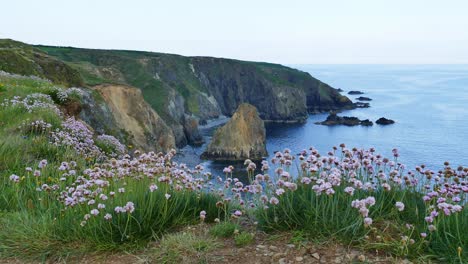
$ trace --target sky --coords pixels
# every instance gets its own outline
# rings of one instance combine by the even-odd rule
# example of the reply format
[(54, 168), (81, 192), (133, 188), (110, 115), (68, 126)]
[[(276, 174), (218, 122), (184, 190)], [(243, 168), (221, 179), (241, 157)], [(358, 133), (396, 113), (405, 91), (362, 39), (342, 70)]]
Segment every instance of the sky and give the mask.
[(168, 0), (164, 1), (138, 0), (28, 0), (0, 0), (0, 38), (10, 38), (28, 43), (89, 48), (142, 50), (196, 56), (213, 56), (255, 61), (263, 61), (287, 64), (468, 64), (468, 0), (297, 0), (268, 0), (194, 0), (190, 1)]

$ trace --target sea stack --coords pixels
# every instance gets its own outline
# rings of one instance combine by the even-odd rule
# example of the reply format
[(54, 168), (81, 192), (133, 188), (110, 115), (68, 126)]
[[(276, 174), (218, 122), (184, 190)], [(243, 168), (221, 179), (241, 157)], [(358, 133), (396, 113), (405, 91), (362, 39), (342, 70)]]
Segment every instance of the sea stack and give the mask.
[(207, 148), (201, 157), (205, 159), (218, 160), (246, 160), (244, 159), (260, 160), (267, 155), (266, 146), (266, 132), (264, 122), (259, 116), (258, 112), (255, 106), (246, 103), (242, 103), (238, 107), (236, 111), (228, 122), (223, 126), (217, 129), (214, 134), (212, 139)]

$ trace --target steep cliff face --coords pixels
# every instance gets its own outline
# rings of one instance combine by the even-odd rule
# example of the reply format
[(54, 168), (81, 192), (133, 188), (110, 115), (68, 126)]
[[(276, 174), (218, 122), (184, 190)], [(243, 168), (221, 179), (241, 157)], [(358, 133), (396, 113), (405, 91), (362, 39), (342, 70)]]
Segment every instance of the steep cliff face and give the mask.
[(121, 83), (140, 88), (145, 99), (167, 123), (173, 131), (178, 146), (194, 142), (192, 134), (186, 134), (194, 129), (188, 129), (185, 116), (193, 116), (202, 121), (224, 115), (231, 116), (240, 104), (245, 102), (253, 105), (257, 108), (261, 118), (266, 121), (279, 122), (302, 122), (306, 120), (308, 113), (353, 108), (352, 102), (328, 85), (312, 77), (307, 73), (277, 64), (249, 62), (228, 59), (205, 57), (187, 57), (176, 55), (146, 52), (110, 50), (95, 50), (42, 46), (36, 47), (67, 62), (80, 72), (86, 83), (93, 85), (104, 83)]
[(262, 119), (269, 122), (304, 122), (308, 114), (317, 112), (353, 108), (354, 106), (348, 98), (339, 94), (335, 89), (304, 72), (280, 65), (209, 57), (186, 57), (177, 55), (147, 52), (112, 50), (94, 50), (65, 47), (33, 46), (10, 40), (0, 40), (0, 70), (27, 75), (36, 75), (66, 86), (83, 86), (91, 87), (109, 84), (131, 86), (140, 89), (144, 99), (171, 130), (177, 146), (181, 147), (187, 144), (198, 144), (203, 142), (198, 130), (198, 124), (222, 115), (231, 116), (241, 103), (250, 103), (256, 107)]
[(165, 151), (175, 148), (175, 140), (172, 131), (160, 117), (147, 103), (143, 98), (141, 91), (137, 88), (120, 85), (101, 85), (94, 87), (102, 96), (109, 107), (118, 126), (126, 129), (135, 145), (135, 147), (148, 151), (160, 150)]
[(250, 104), (244, 103), (238, 106), (238, 108), (229, 121), (223, 126), (216, 130), (210, 143), (205, 151), (202, 155), (202, 158), (218, 160), (241, 160), (250, 159), (259, 160), (266, 156), (267, 156), (266, 145), (266, 133), (264, 123), (260, 117), (256, 108)]

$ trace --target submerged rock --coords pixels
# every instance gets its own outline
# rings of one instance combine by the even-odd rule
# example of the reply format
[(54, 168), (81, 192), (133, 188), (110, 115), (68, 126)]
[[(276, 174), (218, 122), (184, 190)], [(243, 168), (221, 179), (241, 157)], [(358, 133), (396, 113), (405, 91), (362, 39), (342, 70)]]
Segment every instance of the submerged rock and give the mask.
[(361, 101), (372, 101), (372, 99), (368, 97), (365, 97), (361, 96), (357, 98), (356, 99), (356, 100)]
[(348, 94), (351, 95), (359, 95), (364, 94), (364, 92), (358, 91), (349, 91)]
[(361, 120), (359, 118), (355, 117), (351, 117), (345, 116), (342, 117), (338, 116), (335, 112), (331, 112), (333, 113), (330, 113), (326, 120), (321, 122), (316, 122), (316, 124), (331, 126), (338, 125), (355, 126), (359, 125), (366, 126), (371, 126), (374, 124), (369, 119)]
[(388, 119), (384, 117), (379, 118), (376, 122), (376, 123), (380, 125), (385, 125), (394, 124), (395, 122), (394, 120)]
[(222, 160), (243, 160), (248, 159), (259, 160), (268, 155), (266, 149), (266, 132), (264, 122), (259, 116), (257, 109), (253, 106), (244, 102), (238, 108), (229, 121), (223, 126), (217, 129), (214, 134), (212, 139), (207, 148), (201, 157), (205, 159)]
[(356, 103), (353, 103), (356, 108), (369, 108), (370, 106), (370, 104), (368, 103), (358, 102), (354, 102)]

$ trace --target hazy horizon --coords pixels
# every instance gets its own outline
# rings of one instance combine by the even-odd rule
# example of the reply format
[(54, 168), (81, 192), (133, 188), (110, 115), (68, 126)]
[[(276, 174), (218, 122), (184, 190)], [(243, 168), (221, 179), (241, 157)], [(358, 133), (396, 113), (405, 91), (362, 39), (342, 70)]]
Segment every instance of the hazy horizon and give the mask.
[(0, 38), (8, 38), (32, 44), (102, 49), (137, 50), (177, 54), (189, 56), (211, 56), (253, 61), (261, 61), (291, 65), (320, 64), (468, 64), (468, 19), (464, 13), (468, 8), (468, 2), (457, 0), (444, 2), (432, 0), (427, 1), (417, 0), (409, 2), (401, 0), (389, 1), (360, 0), (353, 3), (340, 1), (297, 1), (286, 3), (267, 1), (224, 3), (217, 1), (205, 1), (193, 2), (175, 1), (168, 3), (157, 1), (66, 1), (50, 0), (38, 1), (19, 1), (3, 3), (3, 25), (0, 29)]

